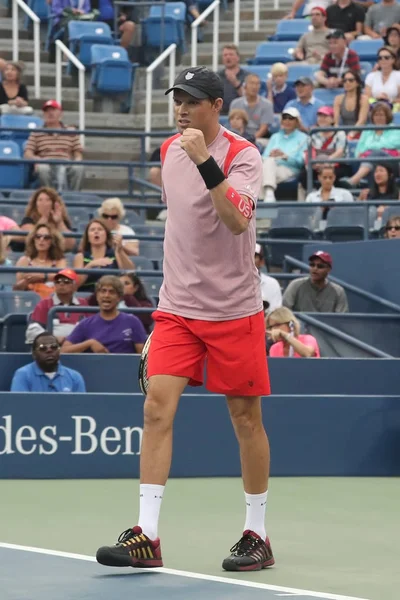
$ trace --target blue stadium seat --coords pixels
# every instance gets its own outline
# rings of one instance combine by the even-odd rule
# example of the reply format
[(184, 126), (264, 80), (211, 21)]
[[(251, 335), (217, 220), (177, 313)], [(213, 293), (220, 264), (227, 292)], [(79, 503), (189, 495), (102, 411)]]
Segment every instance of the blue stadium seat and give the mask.
[(278, 22), (275, 35), (268, 37), (272, 41), (298, 41), (302, 35), (309, 32), (312, 28), (310, 21), (308, 19), (296, 18), (297, 19), (286, 20), (282, 20)]
[(368, 62), (362, 61), (364, 62), (360, 62), (361, 74), (362, 81), (365, 82), (365, 79), (367, 75), (371, 72), (372, 72), (373, 66), (370, 62)]
[(20, 292), (16, 291), (2, 291), (0, 294), (0, 317), (4, 317), (8, 314), (18, 313), (19, 314), (28, 314), (32, 312), (37, 304), (41, 299), (39, 295), (31, 291), (24, 291)]
[(124, 223), (134, 228), (138, 224), (144, 224), (145, 218), (145, 216), (136, 212), (134, 209), (129, 209), (125, 208), (126, 212), (125, 218), (123, 219), (123, 223)]
[(164, 17), (171, 17), (183, 22), (187, 21), (186, 20), (186, 4), (183, 2), (168, 2), (163, 7), (154, 3), (150, 8), (149, 17), (152, 18), (162, 18), (164, 9)]
[(3, 270), (2, 269), (1, 264), (0, 266), (0, 291), (12, 290), (12, 286), (15, 284), (16, 278), (16, 274), (12, 272), (7, 272)]
[(336, 96), (344, 92), (343, 88), (331, 89), (319, 88), (314, 89), (314, 97), (322, 101), (326, 106), (333, 106), (334, 100)]
[[(46, 22), (49, 20), (50, 12), (50, 6), (47, 0), (28, 0), (27, 4), (36, 15), (40, 18), (41, 22)], [(27, 15), (24, 19), (24, 26), (26, 30), (29, 26), (30, 20)]]
[(290, 65), (288, 68), (288, 78), (287, 83), (290, 85), (294, 85), (295, 81), (302, 77), (308, 77), (314, 80), (314, 76), (320, 65)]
[[(163, 260), (164, 254), (163, 246), (163, 242), (159, 241), (140, 241), (140, 254), (145, 257), (153, 261), (159, 262)], [(133, 261), (136, 262), (136, 257), (134, 257)]]
[(10, 192), (9, 199), (16, 200), (25, 200), (28, 202), (34, 191), (26, 189), (24, 190), (20, 189), (18, 190), (13, 190)]
[[(268, 232), (268, 237), (273, 239), (300, 240), (309, 240), (313, 239), (313, 232), (319, 222), (319, 211), (318, 207), (307, 207), (291, 208), (280, 206), (277, 204), (277, 214), (272, 220), (271, 226)], [(282, 243), (269, 245), (269, 261), (272, 266), (282, 266), (285, 255), (290, 255), (302, 261), (302, 254), (304, 243), (295, 244), (282, 241)]]
[(324, 238), (333, 242), (340, 241), (352, 241), (364, 239), (365, 219), (365, 210), (363, 206), (346, 207), (334, 206), (329, 212), (327, 218), (326, 227), (324, 231)]
[[(67, 204), (70, 202), (98, 202), (99, 206), (100, 206), (102, 202), (102, 198), (96, 194), (92, 194), (89, 192), (83, 192), (63, 191), (62, 196), (64, 203)], [(93, 209), (94, 211), (94, 206)]]
[(394, 112), (393, 115), (393, 124), (400, 125), (400, 112)]
[(5, 216), (9, 218), (14, 220), (18, 224), (20, 224), (24, 216), (26, 206), (12, 203), (8, 203), (6, 204), (0, 204), (0, 215)]
[(0, 352), (27, 352), (31, 350), (31, 347), (25, 343), (25, 336), (28, 320), (28, 314), (9, 314), (4, 318), (1, 334)]
[(85, 67), (89, 68), (91, 64), (91, 46), (95, 44), (112, 45), (113, 41), (111, 30), (108, 24), (101, 22), (70, 21), (68, 24), (68, 32), (70, 48), (71, 50), (83, 64)]
[(162, 226), (142, 224), (143, 223), (139, 224), (134, 224), (134, 229), (136, 234), (152, 236), (164, 236), (165, 232), (165, 228)]
[(281, 62), (285, 63), (293, 60), (293, 54), (296, 44), (293, 42), (265, 42), (257, 45), (255, 56), (246, 62), (250, 65), (271, 65), (277, 62)]
[(164, 18), (160, 17), (149, 17), (142, 21), (142, 42), (145, 47), (154, 48), (159, 48), (162, 39), (165, 48), (174, 43), (184, 53), (186, 50), (184, 22), (174, 17), (169, 16)]
[(374, 64), (376, 63), (378, 50), (384, 45), (384, 40), (380, 38), (379, 39), (367, 40), (355, 40), (350, 43), (349, 47), (357, 53), (361, 62), (370, 62)]
[(163, 281), (163, 277), (159, 276), (161, 277), (143, 277), (142, 281), (143, 281), (144, 286), (148, 295), (153, 297), (154, 298), (158, 298), (159, 296), (159, 292)]
[[(43, 127), (43, 119), (34, 115), (30, 116), (20, 115), (3, 115), (0, 119), (0, 139), (10, 139), (17, 143), (20, 149), (21, 154), (23, 154), (23, 147), (29, 136), (31, 131), (24, 131), (27, 130), (32, 130)], [(7, 128), (21, 128), (20, 132), (7, 131)]]
[(13, 159), (21, 158), (21, 154), (20, 149), (17, 143), (13, 141), (4, 141), (0, 140), (0, 158), (10, 162), (0, 162), (0, 188), (4, 189), (15, 188), (22, 188), (24, 185), (24, 164), (12, 165)]
[(67, 210), (68, 210), (68, 214), (70, 218), (73, 229), (79, 229), (80, 222), (81, 223), (87, 224), (91, 217), (91, 209), (82, 207), (75, 207), (69, 206)]
[(94, 44), (91, 48), (91, 65), (92, 69), (91, 80), (91, 92), (110, 95), (127, 93), (131, 91), (133, 86), (135, 72), (138, 64), (133, 65), (129, 59), (126, 49), (120, 46), (110, 45), (100, 45)]
[(133, 260), (135, 267), (135, 271), (139, 272), (145, 270), (150, 270), (150, 271), (154, 270), (154, 267), (153, 263), (150, 259), (145, 256), (136, 256), (131, 260)]
[(382, 226), (385, 226), (387, 221), (390, 217), (396, 217), (400, 215), (400, 202), (398, 207), (395, 205), (387, 206), (384, 211), (382, 215)]

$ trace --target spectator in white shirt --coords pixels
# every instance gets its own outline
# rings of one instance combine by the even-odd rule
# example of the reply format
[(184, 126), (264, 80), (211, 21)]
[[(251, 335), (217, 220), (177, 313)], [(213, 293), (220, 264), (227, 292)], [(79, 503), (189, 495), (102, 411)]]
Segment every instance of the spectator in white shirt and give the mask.
[[(99, 217), (103, 219), (111, 233), (120, 235), (124, 238), (127, 234), (131, 236), (135, 234), (134, 230), (129, 226), (119, 223), (125, 216), (126, 212), (120, 199), (116, 197), (105, 199), (98, 210)], [(123, 245), (124, 249), (128, 255), (135, 256), (139, 255), (139, 241), (131, 238), (123, 241)]]
[(369, 73), (366, 78), (365, 83), (365, 93), (369, 99), (380, 100), (385, 100), (394, 103), (400, 102), (400, 72), (396, 68), (397, 54), (390, 46), (383, 46), (378, 53), (378, 62), (379, 70)]
[(263, 249), (260, 244), (256, 244), (255, 253), (255, 265), (259, 271), (261, 287), (261, 291), (265, 315), (268, 314), (274, 310), (282, 306), (282, 294), (280, 286), (278, 282), (275, 278), (269, 276), (261, 270), (265, 267), (265, 262)]
[[(355, 200), (349, 190), (341, 188), (334, 187), (335, 180), (336, 178), (334, 165), (322, 165), (319, 172), (318, 179), (321, 187), (316, 191), (309, 193), (306, 198), (306, 202), (333, 202), (331, 201), (340, 202), (351, 202)], [(328, 213), (331, 207), (327, 207), (325, 208), (321, 207), (321, 220), (325, 221)]]

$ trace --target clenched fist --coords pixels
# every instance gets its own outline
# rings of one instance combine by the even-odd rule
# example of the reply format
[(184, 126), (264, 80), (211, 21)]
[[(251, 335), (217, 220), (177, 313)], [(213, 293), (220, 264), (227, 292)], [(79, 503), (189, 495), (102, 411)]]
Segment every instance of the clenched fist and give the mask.
[(188, 128), (183, 131), (180, 141), (182, 149), (186, 152), (189, 157), (196, 165), (200, 165), (210, 158), (210, 155), (207, 149), (204, 137), (203, 132), (197, 129), (192, 128)]

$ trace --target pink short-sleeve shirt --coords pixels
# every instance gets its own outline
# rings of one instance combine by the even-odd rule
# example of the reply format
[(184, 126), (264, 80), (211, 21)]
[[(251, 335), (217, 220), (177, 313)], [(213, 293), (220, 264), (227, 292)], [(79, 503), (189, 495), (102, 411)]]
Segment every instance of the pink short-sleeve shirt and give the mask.
[[(320, 352), (318, 344), (316, 339), (311, 335), (305, 334), (301, 334), (296, 338), (304, 344), (313, 348), (315, 353), (313, 358), (320, 357)], [(282, 341), (280, 341), (273, 344), (269, 351), (269, 357), (284, 357), (284, 345)], [(293, 357), (296, 358), (302, 357), (296, 352), (294, 352)]]
[(18, 226), (16, 222), (10, 218), (5, 216), (0, 216), (0, 230), (9, 231), (7, 230), (18, 228)]
[[(256, 314), (263, 309), (259, 275), (254, 263), (254, 251), (256, 238), (255, 217), (254, 212), (247, 231), (235, 236), (220, 219), (213, 205), (212, 199), (197, 168), (180, 145), (180, 134), (164, 142), (161, 151), (162, 167), (163, 199), (168, 206), (164, 244), (163, 281), (159, 296), (159, 310), (189, 318), (215, 321), (236, 319)], [(207, 148), (227, 177), (229, 183), (239, 194), (248, 196), (256, 206), (261, 185), (262, 173), (262, 162), (260, 154), (255, 146), (221, 126), (218, 135)]]

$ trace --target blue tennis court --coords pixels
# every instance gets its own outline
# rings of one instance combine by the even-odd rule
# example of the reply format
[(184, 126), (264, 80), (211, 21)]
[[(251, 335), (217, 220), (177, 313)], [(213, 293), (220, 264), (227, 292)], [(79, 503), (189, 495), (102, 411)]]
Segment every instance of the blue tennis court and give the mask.
[(281, 587), (243, 580), (241, 574), (240, 579), (230, 579), (164, 569), (158, 569), (150, 571), (129, 569), (110, 569), (102, 567), (95, 562), (93, 557), (0, 543), (0, 587), (2, 600), (108, 600), (118, 598), (138, 597), (148, 600), (159, 600), (162, 596), (167, 600), (204, 600), (208, 598), (215, 600), (246, 600), (251, 599), (274, 600), (285, 597), (298, 597), (304, 600), (326, 599), (335, 600), (363, 600), (349, 597)]

